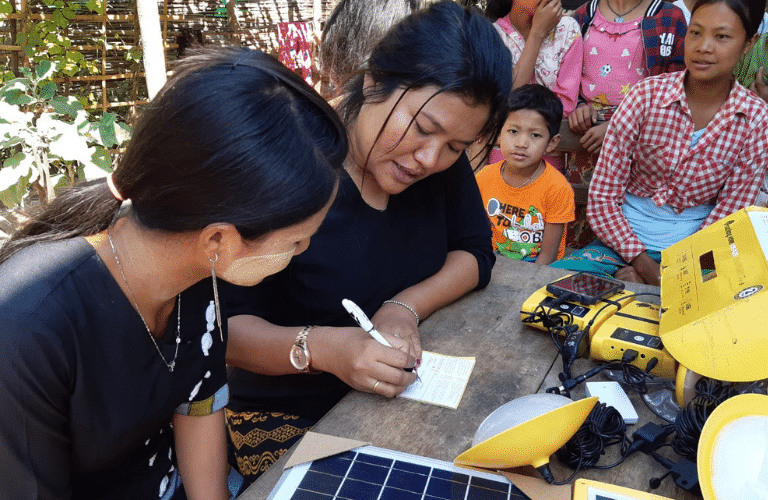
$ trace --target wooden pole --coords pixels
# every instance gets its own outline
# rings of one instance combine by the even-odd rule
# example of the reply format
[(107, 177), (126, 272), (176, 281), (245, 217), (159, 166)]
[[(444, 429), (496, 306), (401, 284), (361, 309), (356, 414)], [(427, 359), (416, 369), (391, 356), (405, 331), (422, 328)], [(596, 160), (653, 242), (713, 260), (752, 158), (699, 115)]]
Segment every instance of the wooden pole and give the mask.
[(319, 40), (321, 35), (320, 21), (322, 17), (322, 0), (313, 0), (313, 35), (315, 40)]
[[(19, 68), (19, 56), (18, 52), (14, 51), (11, 54), (11, 69), (17, 77), (20, 75)], [(11, 44), (15, 45), (17, 42), (17, 31), (18, 27), (17, 24), (18, 22), (15, 18), (10, 21), (10, 28)], [(13, 12), (17, 12), (17, 9), (15, 0), (10, 1)]]
[(163, 45), (164, 43), (163, 52), (164, 63), (167, 68), (167, 54), (165, 44), (165, 42), (168, 38), (168, 20), (167, 16), (168, 12), (168, 0), (164, 0), (163, 4), (162, 35)]
[(236, 4), (236, 0), (226, 0), (226, 5), (225, 5), (228, 15), (229, 24), (230, 32), (230, 40), (233, 45), (241, 45), (240, 34), (240, 26)]
[[(27, 0), (21, 0), (21, 6), (20, 13), (22, 17), (20, 18), (22, 30), (26, 30), (26, 21), (29, 14), (29, 6)], [(22, 51), (22, 65), (28, 68), (30, 67), (29, 60)]]
[[(103, 42), (101, 62), (101, 75), (102, 77), (106, 76), (107, 70), (107, 47), (108, 43), (106, 14), (107, 10), (107, 0), (103, 0), (102, 5), (102, 14), (104, 17), (102, 21), (102, 38)], [(102, 79), (101, 83), (102, 95), (102, 109), (105, 113), (108, 108), (108, 100), (106, 79)]]
[(166, 80), (165, 52), (163, 43), (157, 2), (153, 0), (137, 0), (137, 7), (143, 56), (143, 62), (146, 76), (148, 95), (150, 100), (159, 92)]

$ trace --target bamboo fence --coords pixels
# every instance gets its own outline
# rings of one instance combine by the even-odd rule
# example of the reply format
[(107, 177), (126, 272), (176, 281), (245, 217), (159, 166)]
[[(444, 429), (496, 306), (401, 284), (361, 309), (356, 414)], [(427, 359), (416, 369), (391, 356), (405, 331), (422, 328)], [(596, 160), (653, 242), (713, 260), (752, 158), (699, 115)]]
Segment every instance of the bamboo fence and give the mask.
[[(338, 0), (229, 0), (232, 4), (226, 6), (225, 0), (163, 0), (158, 3), (167, 67), (172, 68), (173, 63), (188, 44), (217, 45), (231, 44), (257, 48), (276, 55), (278, 51), (277, 22), (313, 21), (313, 17), (324, 19)], [(141, 63), (126, 59), (127, 53), (139, 46), (140, 39), (135, 0), (104, 0), (100, 14), (75, 15), (63, 33), (72, 40), (72, 49), (80, 52), (100, 69), (97, 74), (82, 74), (61, 78), (58, 82), (66, 94), (75, 91), (80, 95), (91, 95), (92, 108), (105, 111), (111, 108), (131, 107), (146, 102), (146, 92)], [(17, 73), (20, 66), (29, 64), (16, 40), (27, 20), (36, 21), (52, 18), (55, 9), (38, 0), (10, 0), (13, 6), (12, 14), (0, 14), (0, 65)], [(318, 4), (321, 12), (316, 12)]]

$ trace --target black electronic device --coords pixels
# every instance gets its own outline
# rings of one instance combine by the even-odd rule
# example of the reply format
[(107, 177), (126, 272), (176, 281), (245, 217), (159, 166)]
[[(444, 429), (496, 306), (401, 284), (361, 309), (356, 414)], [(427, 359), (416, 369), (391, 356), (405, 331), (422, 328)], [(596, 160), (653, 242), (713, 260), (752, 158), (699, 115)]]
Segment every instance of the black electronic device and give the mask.
[(624, 290), (625, 286), (622, 282), (581, 272), (577, 274), (565, 277), (549, 284), (546, 287), (547, 292), (557, 297), (565, 297), (570, 300), (586, 305), (594, 304), (600, 299), (614, 294)]

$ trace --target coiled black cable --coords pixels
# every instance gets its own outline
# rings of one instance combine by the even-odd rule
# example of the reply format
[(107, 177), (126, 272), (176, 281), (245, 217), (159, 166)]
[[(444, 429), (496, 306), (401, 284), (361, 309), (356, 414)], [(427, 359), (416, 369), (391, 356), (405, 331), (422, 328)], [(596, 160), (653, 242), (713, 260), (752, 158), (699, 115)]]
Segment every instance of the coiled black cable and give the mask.
[(705, 422), (717, 406), (729, 398), (738, 394), (738, 390), (729, 383), (703, 377), (696, 382), (695, 387), (696, 394), (691, 400), (679, 413), (674, 423), (675, 434), (671, 443), (673, 450), (678, 454), (695, 461), (697, 453), (698, 444)]
[(572, 314), (566, 311), (557, 310), (555, 305), (547, 305), (548, 310), (540, 303), (534, 310), (521, 320), (523, 324), (540, 323), (547, 329), (568, 325), (573, 323), (573, 318)]
[[(630, 442), (626, 435), (626, 425), (620, 413), (613, 407), (602, 403), (598, 403), (574, 436), (563, 446), (556, 453), (560, 461), (572, 469), (584, 469), (591, 468), (606, 469), (614, 467), (622, 463), (625, 458)], [(621, 443), (621, 459), (614, 464), (605, 466), (596, 465), (600, 458), (605, 452), (606, 447)]]
[(640, 394), (646, 394), (648, 390), (646, 381), (656, 378), (649, 373), (658, 362), (658, 358), (652, 357), (644, 370), (628, 362), (622, 361), (618, 363), (614, 362), (610, 363), (606, 369), (620, 369), (622, 373), (623, 382)]

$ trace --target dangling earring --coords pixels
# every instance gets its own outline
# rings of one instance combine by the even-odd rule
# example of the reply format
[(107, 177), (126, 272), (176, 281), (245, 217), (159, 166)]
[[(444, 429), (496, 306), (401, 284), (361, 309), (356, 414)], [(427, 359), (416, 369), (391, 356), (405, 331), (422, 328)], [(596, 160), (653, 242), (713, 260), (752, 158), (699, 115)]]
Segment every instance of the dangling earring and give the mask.
[(218, 325), (220, 332), (221, 341), (223, 342), (223, 331), (221, 321), (221, 316), (220, 307), (217, 284), (215, 269), (215, 264), (218, 260), (218, 254), (214, 254), (215, 259), (208, 257), (212, 265), (211, 269), (213, 290), (215, 306), (216, 317)]

